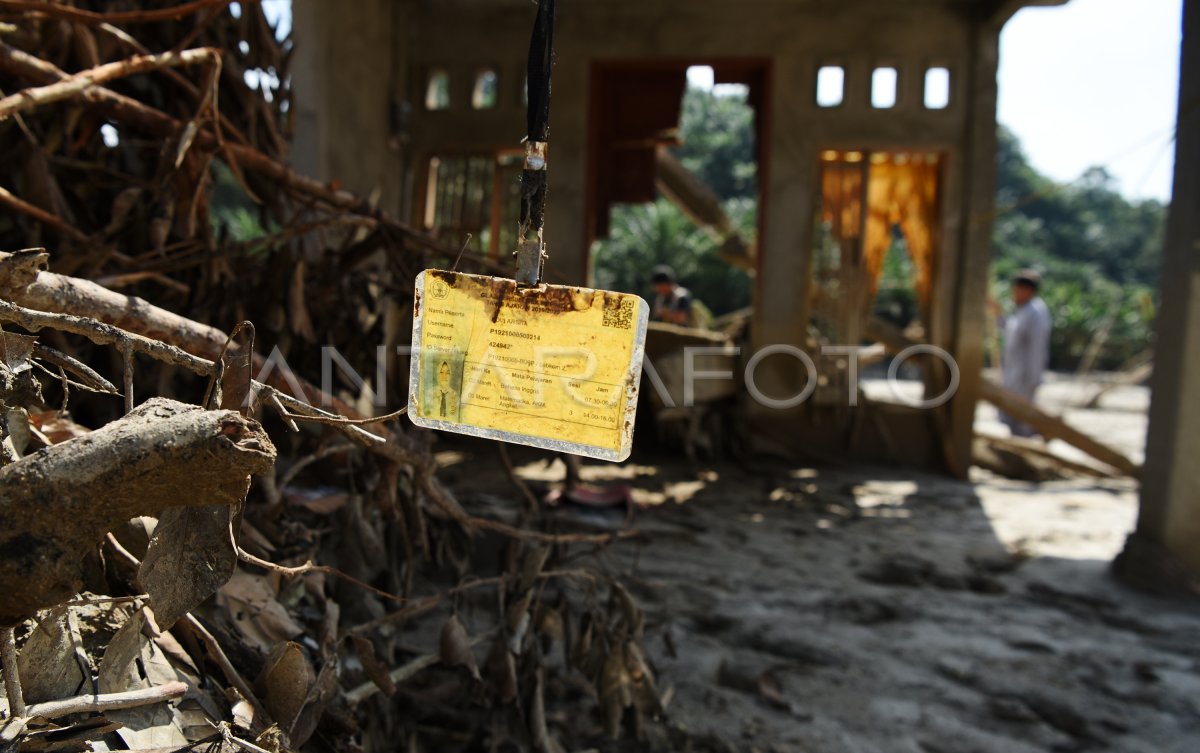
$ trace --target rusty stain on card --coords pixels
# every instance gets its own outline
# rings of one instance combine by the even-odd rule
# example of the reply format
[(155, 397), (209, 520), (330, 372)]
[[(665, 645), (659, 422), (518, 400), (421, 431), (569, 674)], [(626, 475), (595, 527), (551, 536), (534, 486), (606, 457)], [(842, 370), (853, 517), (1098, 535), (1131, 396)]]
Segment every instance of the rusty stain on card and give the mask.
[(517, 443), (613, 461), (624, 460), (630, 453), (648, 317), (647, 302), (635, 295), (567, 286), (544, 285), (521, 289), (513, 280), (427, 269), (416, 278), (412, 360), (408, 415), (417, 426)]

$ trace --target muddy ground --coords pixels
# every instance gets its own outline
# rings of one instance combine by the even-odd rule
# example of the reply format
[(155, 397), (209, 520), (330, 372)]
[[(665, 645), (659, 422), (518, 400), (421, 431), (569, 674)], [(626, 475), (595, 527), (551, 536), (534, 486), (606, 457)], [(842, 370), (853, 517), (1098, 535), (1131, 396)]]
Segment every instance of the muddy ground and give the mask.
[[(602, 553), (601, 564), (624, 577), (649, 614), (646, 641), (668, 703), (669, 721), (701, 750), (938, 753), (1113, 750), (1163, 753), (1200, 751), (1200, 606), (1140, 596), (1114, 583), (1107, 568), (1136, 520), (1136, 486), (1132, 481), (1064, 481), (1035, 485), (974, 472), (970, 483), (890, 467), (815, 467), (763, 462), (752, 468), (720, 463), (696, 477), (677, 456), (658, 451), (622, 465), (588, 464), (584, 477), (594, 483), (630, 483), (636, 500), (656, 506), (638, 511), (632, 523), (643, 535)], [(1068, 408), (1089, 396), (1091, 388), (1063, 379), (1045, 388), (1042, 403), (1140, 459), (1148, 398), (1144, 388), (1121, 389), (1090, 412)], [(487, 445), (446, 443), (447, 479), (468, 499), (512, 494)], [(534, 451), (517, 451), (518, 473), (539, 489), (562, 478), (562, 465)], [(572, 516), (600, 527), (621, 525), (621, 512), (575, 511)], [(980, 425), (996, 430), (994, 411), (980, 412)]]

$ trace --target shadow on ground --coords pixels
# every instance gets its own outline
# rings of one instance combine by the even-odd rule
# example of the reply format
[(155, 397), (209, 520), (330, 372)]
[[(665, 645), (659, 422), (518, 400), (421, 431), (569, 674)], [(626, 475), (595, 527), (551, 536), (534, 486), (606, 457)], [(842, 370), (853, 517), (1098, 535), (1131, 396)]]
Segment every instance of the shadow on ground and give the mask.
[[(983, 477), (972, 483), (881, 467), (718, 466), (702, 472), (699, 481), (678, 458), (649, 456), (621, 466), (585, 466), (584, 477), (598, 483), (630, 483), (635, 500), (654, 505), (638, 510), (632, 523), (643, 535), (595, 555), (602, 567), (621, 575), (648, 612), (646, 643), (669, 701), (670, 723), (686, 731), (698, 750), (935, 753), (1114, 750), (1162, 753), (1196, 751), (1200, 732), (1200, 607), (1156, 600), (1121, 589), (1107, 575), (1108, 562), (1131, 524), (1136, 503), (1133, 486), (1095, 487), (1092, 481), (1039, 487)], [(491, 449), (471, 444), (454, 485), (465, 495), (509, 494), (504, 477), (480, 471)], [(519, 451), (518, 472), (537, 490), (562, 477), (562, 462)], [(621, 526), (622, 511), (575, 510), (561, 513), (592, 527)]]

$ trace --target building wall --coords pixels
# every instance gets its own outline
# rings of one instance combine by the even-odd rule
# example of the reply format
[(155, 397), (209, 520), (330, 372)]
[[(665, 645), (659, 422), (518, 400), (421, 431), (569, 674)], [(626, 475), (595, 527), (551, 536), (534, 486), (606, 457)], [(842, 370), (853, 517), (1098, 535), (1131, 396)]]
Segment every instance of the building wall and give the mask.
[[(624, 60), (670, 60), (704, 64), (726, 59), (762, 59), (769, 65), (763, 218), (754, 333), (757, 346), (776, 343), (804, 344), (808, 320), (807, 279), (817, 193), (818, 155), (822, 149), (923, 149), (940, 151), (945, 165), (941, 230), (929, 339), (964, 359), (962, 394), (937, 417), (942, 432), (956, 435), (942, 455), (966, 462), (983, 350), (984, 298), (988, 274), (994, 151), (996, 54), (1000, 19), (979, 17), (980, 4), (965, 2), (894, 3), (779, 0), (596, 0), (559, 3), (550, 138), (550, 189), (546, 228), (549, 281), (581, 283), (589, 279), (586, 229), (590, 75), (593, 64)], [(524, 134), (523, 70), (536, 7), (525, 0), (368, 0), (340, 17), (331, 2), (296, 0), (297, 47), (303, 52), (305, 23), (320, 23), (325, 66), (316, 111), (301, 110), (301, 132), (310, 118), (321, 137), (305, 148), (319, 155), (318, 175), (341, 177), (351, 189), (380, 186), (407, 218), (416, 219), (413, 186), (422, 186), (428, 155), (518, 146)], [(793, 395), (806, 379), (800, 363), (785, 357), (764, 361), (758, 385), (769, 395)], [(817, 68), (835, 64), (846, 68), (845, 103), (824, 110), (815, 104)], [(879, 111), (870, 106), (870, 74), (876, 65), (899, 68), (899, 100), (894, 108)], [(951, 70), (951, 102), (945, 110), (927, 111), (921, 102), (924, 70), (935, 65)], [(470, 99), (474, 77), (485, 68), (499, 72), (499, 103), (494, 110), (473, 111)], [(429, 71), (444, 68), (451, 77), (451, 108), (426, 112), (423, 99)], [(387, 111), (401, 102), (412, 110), (395, 135), (387, 130)], [(338, 139), (341, 132), (355, 133), (352, 141)]]
[(405, 4), (382, 0), (354, 0), (354, 12), (347, 12), (347, 4), (324, 0), (293, 0), (293, 40), (296, 51), (293, 57), (292, 78), (296, 93), (295, 136), (291, 157), (294, 166), (305, 173), (338, 183), (364, 197), (375, 197), (380, 207), (398, 216), (404, 211), (401, 146), (396, 136), (397, 105), (407, 97), (407, 60), (397, 33), (404, 25)]

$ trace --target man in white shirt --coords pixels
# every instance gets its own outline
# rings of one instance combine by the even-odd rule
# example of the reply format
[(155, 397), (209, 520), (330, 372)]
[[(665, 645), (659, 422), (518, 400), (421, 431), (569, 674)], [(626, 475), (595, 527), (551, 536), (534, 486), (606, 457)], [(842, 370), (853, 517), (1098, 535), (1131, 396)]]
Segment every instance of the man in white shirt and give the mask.
[[(1004, 343), (1002, 362), (1002, 381), (1005, 388), (1032, 402), (1047, 367), (1051, 328), (1051, 316), (1046, 304), (1038, 295), (1041, 283), (1040, 274), (1033, 270), (1027, 269), (1019, 272), (1013, 279), (1012, 292), (1015, 310), (1003, 319)], [(1002, 413), (1001, 420), (1008, 425), (1013, 436), (1030, 437), (1036, 434), (1033, 428)]]

